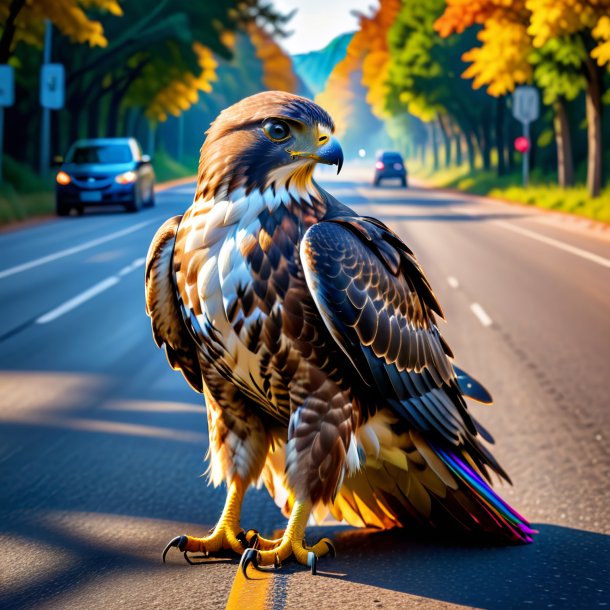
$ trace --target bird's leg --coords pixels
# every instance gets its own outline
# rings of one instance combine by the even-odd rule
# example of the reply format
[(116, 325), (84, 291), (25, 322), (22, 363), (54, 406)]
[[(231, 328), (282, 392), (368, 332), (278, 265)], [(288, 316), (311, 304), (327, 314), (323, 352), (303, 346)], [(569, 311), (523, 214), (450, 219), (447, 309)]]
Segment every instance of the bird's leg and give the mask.
[[(197, 560), (204, 559), (211, 555), (223, 550), (232, 550), (240, 555), (249, 547), (266, 550), (275, 548), (282, 540), (268, 540), (262, 537), (254, 530), (244, 532), (240, 525), (241, 508), (245, 490), (240, 480), (234, 480), (229, 486), (226, 502), (220, 518), (216, 525), (205, 538), (195, 537), (187, 535), (178, 536), (170, 541), (163, 551), (163, 562), (170, 548), (175, 547), (182, 551), (187, 562), (196, 563), (193, 559)], [(194, 557), (188, 553), (201, 553)]]
[(325, 537), (312, 546), (308, 546), (305, 540), (305, 530), (312, 508), (311, 500), (295, 501), (286, 530), (278, 546), (268, 550), (259, 550), (252, 548), (245, 551), (242, 557), (241, 566), (243, 572), (247, 577), (247, 567), (251, 562), (256, 568), (267, 566), (280, 567), (283, 562), (292, 556), (301, 564), (310, 566), (312, 574), (316, 574), (317, 559), (328, 554), (335, 555), (334, 547), (331, 541)]
[[(296, 499), (286, 530), (279, 545), (273, 549), (265, 551), (250, 549), (243, 554), (241, 563), (244, 574), (250, 562), (255, 566), (278, 566), (292, 555), (299, 563), (310, 566), (315, 574), (318, 557), (334, 553), (334, 548), (329, 539), (323, 539), (311, 547), (305, 543), (305, 528), (315, 502), (330, 503), (340, 485), (349, 459), (347, 455), (351, 440), (353, 415), (351, 401), (334, 382), (321, 374), (318, 370), (312, 368), (303, 370), (302, 377), (308, 380), (304, 386), (307, 396), (301, 400), (302, 393), (295, 393), (293, 411), (290, 418), (286, 448), (286, 474), (288, 483)], [(357, 459), (356, 447), (352, 447), (352, 454)]]
[(163, 562), (168, 551), (172, 547), (176, 547), (183, 552), (186, 560), (193, 562), (187, 553), (202, 553), (195, 559), (200, 559), (224, 549), (230, 549), (241, 555), (249, 545), (248, 541), (240, 525), (240, 516), (244, 493), (244, 486), (239, 479), (234, 479), (229, 486), (228, 492), (224, 508), (219, 520), (208, 536), (202, 538), (185, 535), (174, 538), (166, 547), (163, 553)]
[[(245, 492), (249, 484), (259, 477), (268, 449), (269, 440), (266, 430), (257, 415), (249, 410), (242, 397), (238, 395), (232, 387), (224, 388), (225, 402), (222, 406), (214, 397), (205, 383), (204, 394), (206, 398), (210, 444), (210, 478), (215, 485), (219, 485), (224, 477), (228, 490), (225, 505), (219, 521), (206, 537), (201, 538), (185, 535), (179, 536), (170, 541), (163, 553), (163, 561), (170, 548), (177, 547), (189, 563), (193, 563), (191, 553), (200, 554), (193, 559), (201, 559), (224, 550), (231, 550), (239, 554), (249, 547), (264, 549), (274, 548), (280, 542), (261, 538), (255, 530), (243, 531), (240, 525), (241, 509)], [(223, 393), (217, 388), (219, 394)]]

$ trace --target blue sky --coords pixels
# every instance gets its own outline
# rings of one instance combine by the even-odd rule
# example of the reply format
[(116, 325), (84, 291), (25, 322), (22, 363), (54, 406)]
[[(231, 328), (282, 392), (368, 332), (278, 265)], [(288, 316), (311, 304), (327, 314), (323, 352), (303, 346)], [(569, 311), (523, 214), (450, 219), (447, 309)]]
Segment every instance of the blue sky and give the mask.
[(350, 13), (354, 10), (370, 14), (371, 8), (379, 6), (377, 0), (273, 0), (273, 4), (281, 13), (287, 13), (295, 8), (299, 10), (290, 22), (287, 29), (295, 31), (293, 35), (286, 39), (279, 42), (291, 54), (301, 53), (322, 48), (336, 36), (344, 32), (353, 31), (357, 28), (357, 18)]

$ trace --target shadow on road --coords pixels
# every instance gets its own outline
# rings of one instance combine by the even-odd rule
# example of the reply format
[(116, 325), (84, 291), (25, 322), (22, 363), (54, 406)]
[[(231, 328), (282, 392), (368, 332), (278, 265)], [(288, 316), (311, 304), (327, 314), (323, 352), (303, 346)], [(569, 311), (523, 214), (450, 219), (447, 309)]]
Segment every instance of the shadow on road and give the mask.
[(607, 605), (609, 601), (609, 576), (610, 536), (553, 525), (541, 524), (533, 526), (540, 532), (533, 544), (521, 546), (489, 547), (426, 539), (404, 531), (375, 532), (358, 530), (342, 531), (335, 536), (338, 558), (321, 562), (320, 574), (327, 570), (337, 574), (330, 577), (451, 603), (493, 610), (502, 610), (515, 607), (590, 609)]

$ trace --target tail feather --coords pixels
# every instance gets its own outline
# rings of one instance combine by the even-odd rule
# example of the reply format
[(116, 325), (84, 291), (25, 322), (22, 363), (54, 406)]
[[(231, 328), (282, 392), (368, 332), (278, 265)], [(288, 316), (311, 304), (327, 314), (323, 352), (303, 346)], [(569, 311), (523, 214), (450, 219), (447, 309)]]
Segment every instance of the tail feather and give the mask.
[[(530, 527), (526, 519), (521, 515), (497, 494), (493, 490), (467, 463), (455, 454), (447, 452), (438, 447), (432, 447), (469, 492), (469, 496), (475, 501), (477, 508), (482, 509), (485, 515), (491, 519), (501, 531), (505, 532), (517, 542), (531, 542), (533, 534), (538, 533)], [(480, 521), (477, 512), (472, 512), (471, 517), (476, 521)]]

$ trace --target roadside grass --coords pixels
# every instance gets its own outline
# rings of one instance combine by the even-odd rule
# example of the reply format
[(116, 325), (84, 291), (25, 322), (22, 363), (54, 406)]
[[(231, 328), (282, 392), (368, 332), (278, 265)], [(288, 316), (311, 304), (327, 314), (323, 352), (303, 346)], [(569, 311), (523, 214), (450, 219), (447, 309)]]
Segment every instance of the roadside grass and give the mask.
[(604, 188), (599, 198), (591, 198), (585, 186), (580, 185), (564, 189), (548, 181), (548, 177), (535, 170), (530, 174), (530, 184), (527, 188), (521, 185), (521, 171), (499, 177), (492, 171), (477, 170), (471, 173), (467, 165), (433, 170), (427, 165), (423, 165), (415, 160), (408, 163), (411, 175), (418, 177), (430, 185), (442, 188), (451, 188), (479, 195), (485, 195), (527, 205), (574, 214), (600, 221), (610, 223), (610, 184)]
[(43, 178), (26, 165), (18, 162), (6, 155), (3, 158), (3, 181), (0, 185), (0, 225), (26, 220), (31, 217), (52, 214), (54, 210), (55, 201), (52, 177)]
[(198, 159), (195, 157), (183, 157), (179, 162), (169, 155), (162, 149), (155, 153), (153, 160), (153, 165), (157, 182), (162, 182), (179, 178), (191, 176), (196, 176), (198, 169)]

